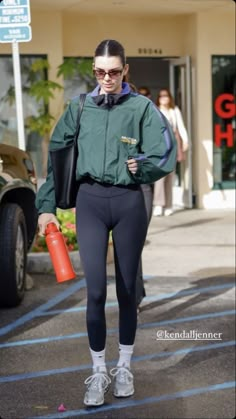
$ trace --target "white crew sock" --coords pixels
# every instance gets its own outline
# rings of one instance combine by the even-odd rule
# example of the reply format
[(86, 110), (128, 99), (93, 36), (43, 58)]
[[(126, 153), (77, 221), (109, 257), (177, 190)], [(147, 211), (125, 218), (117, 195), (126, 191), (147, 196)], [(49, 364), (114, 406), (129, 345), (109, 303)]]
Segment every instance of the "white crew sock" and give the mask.
[(127, 368), (130, 368), (130, 363), (134, 348), (134, 345), (127, 345), (119, 344), (119, 358), (118, 362), (117, 367), (119, 367), (123, 366)]
[(99, 372), (107, 372), (107, 370), (105, 362), (105, 349), (101, 351), (98, 352), (94, 351), (90, 348), (91, 358), (92, 356), (93, 368), (93, 372), (97, 372), (99, 368)]

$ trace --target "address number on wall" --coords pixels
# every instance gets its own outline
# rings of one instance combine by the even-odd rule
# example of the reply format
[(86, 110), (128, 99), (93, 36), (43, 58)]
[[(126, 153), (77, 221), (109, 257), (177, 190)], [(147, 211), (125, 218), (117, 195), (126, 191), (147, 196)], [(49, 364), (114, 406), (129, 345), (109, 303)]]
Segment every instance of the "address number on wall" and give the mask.
[(159, 55), (163, 53), (161, 52), (163, 52), (161, 48), (138, 48), (138, 53), (141, 54), (149, 54), (149, 55), (153, 54), (157, 54)]

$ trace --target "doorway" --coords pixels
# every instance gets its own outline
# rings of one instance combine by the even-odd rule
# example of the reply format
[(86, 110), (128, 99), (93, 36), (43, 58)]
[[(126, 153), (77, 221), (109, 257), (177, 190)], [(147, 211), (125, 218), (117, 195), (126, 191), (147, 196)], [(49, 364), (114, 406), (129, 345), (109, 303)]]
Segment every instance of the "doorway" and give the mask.
[(187, 152), (185, 161), (177, 165), (176, 170), (176, 174), (173, 186), (173, 204), (176, 209), (193, 207), (192, 176), (192, 149), (191, 145), (192, 129), (192, 105), (191, 94), (192, 90), (191, 85), (191, 62), (190, 57), (173, 58), (169, 57), (161, 58), (131, 58), (127, 60), (130, 66), (130, 82), (137, 87), (146, 86), (150, 89), (153, 102), (155, 103), (158, 91), (163, 88), (168, 88), (171, 92), (175, 100), (176, 105), (180, 108), (188, 134), (189, 140), (189, 147)]

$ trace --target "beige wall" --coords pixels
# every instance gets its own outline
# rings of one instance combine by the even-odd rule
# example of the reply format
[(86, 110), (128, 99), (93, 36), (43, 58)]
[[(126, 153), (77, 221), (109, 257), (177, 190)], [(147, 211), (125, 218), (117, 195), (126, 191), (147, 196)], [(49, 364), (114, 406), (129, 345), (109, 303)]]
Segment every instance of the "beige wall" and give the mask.
[[(58, 65), (62, 63), (63, 56), (92, 56), (96, 46), (102, 39), (115, 38), (125, 45), (127, 56), (140, 56), (138, 48), (162, 49), (162, 56), (176, 56), (191, 55), (193, 67), (192, 75), (193, 87), (193, 170), (194, 189), (197, 194), (197, 206), (204, 207), (234, 206), (234, 199), (233, 192), (225, 192), (224, 196), (211, 190), (213, 182), (212, 173), (212, 110), (211, 87), (211, 54), (235, 54), (234, 40), (235, 36), (234, 5), (232, 1), (232, 12), (218, 12), (212, 11), (186, 16), (159, 18), (118, 17), (86, 16), (56, 13), (32, 13), (32, 30), (33, 38), (30, 43), (20, 43), (20, 54), (47, 54), (51, 65), (49, 77), (55, 80)], [(59, 115), (63, 105), (63, 93), (58, 93), (50, 108), (57, 119)], [(0, 54), (11, 53), (11, 46), (7, 44), (0, 44)], [(122, 25), (116, 24), (120, 18)], [(60, 84), (63, 80), (57, 80)], [(149, 55), (143, 53), (144, 57)]]
[[(125, 45), (127, 56), (138, 56), (138, 48), (161, 48), (163, 52), (161, 56), (183, 55), (184, 51), (185, 33), (184, 25), (185, 19), (182, 17), (155, 19), (150, 18), (146, 20), (137, 17), (129, 18), (121, 17), (122, 25), (118, 23), (117, 17), (112, 17), (108, 19), (100, 16), (78, 16), (67, 14), (63, 20), (64, 44), (64, 54), (67, 56), (93, 56), (96, 45), (104, 39), (111, 38), (117, 39)], [(166, 30), (166, 28), (171, 28), (171, 30)]]

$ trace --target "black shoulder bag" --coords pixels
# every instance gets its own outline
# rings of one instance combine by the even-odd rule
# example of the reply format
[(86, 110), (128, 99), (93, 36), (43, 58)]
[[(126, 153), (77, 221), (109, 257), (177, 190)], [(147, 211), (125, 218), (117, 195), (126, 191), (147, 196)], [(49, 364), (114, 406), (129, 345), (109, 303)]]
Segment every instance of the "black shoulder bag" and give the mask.
[(78, 114), (77, 118), (76, 131), (74, 135), (73, 139), (70, 144), (67, 145), (58, 149), (50, 150), (50, 154), (51, 162), (53, 172), (56, 206), (59, 208), (64, 209), (75, 208), (76, 198), (79, 186), (79, 183), (76, 179), (76, 169), (77, 161), (79, 153), (78, 149), (77, 140), (79, 134), (80, 126), (80, 119), (82, 112), (84, 103), (86, 98), (86, 94), (81, 94), (80, 97)]

